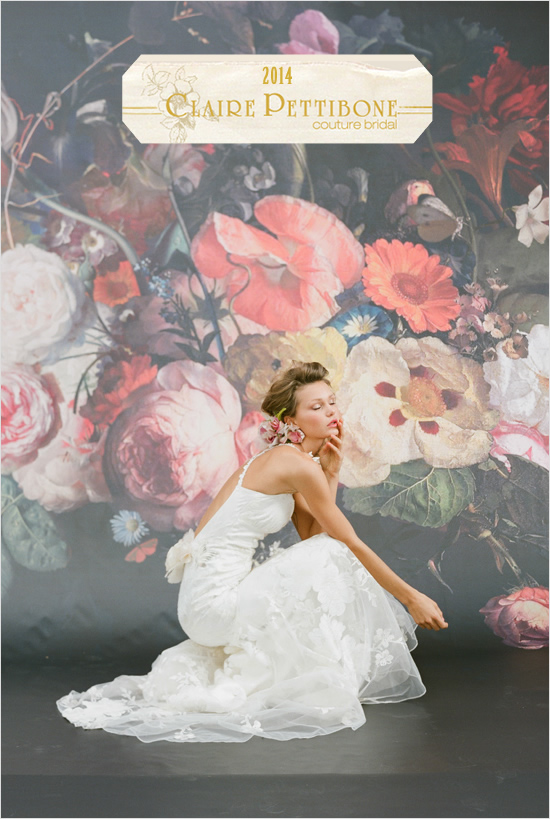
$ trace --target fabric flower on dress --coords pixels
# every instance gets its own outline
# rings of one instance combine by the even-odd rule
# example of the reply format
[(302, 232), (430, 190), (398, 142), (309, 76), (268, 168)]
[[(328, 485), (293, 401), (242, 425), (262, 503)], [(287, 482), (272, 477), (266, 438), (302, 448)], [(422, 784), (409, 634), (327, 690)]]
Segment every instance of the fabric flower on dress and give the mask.
[(338, 404), (347, 421), (347, 432), (343, 444), (344, 460), (341, 473), (341, 482), (350, 487), (376, 485), (388, 477), (392, 465), (422, 458), (431, 466), (452, 468), (465, 466), (487, 460), (492, 440), (489, 432), (499, 420), (499, 414), (488, 406), (489, 391), (480, 364), (459, 354), (456, 349), (435, 338), (403, 338), (395, 345), (383, 339), (373, 336), (354, 347), (349, 354), (343, 379), (338, 394)]
[(165, 561), (165, 566), (166, 572), (165, 577), (170, 584), (180, 583), (183, 578), (183, 574), (185, 566), (192, 558), (192, 546), (194, 539), (194, 529), (189, 529), (182, 538), (181, 538), (168, 550)]
[(490, 405), (499, 408), (504, 421), (519, 422), (529, 427), (535, 427), (544, 435), (548, 435), (549, 429), (548, 417), (549, 413), (549, 372), (550, 330), (546, 325), (538, 324), (532, 327), (528, 335), (524, 336), (527, 348), (520, 356), (515, 353), (509, 339), (500, 342), (496, 349), (496, 359), (483, 364), (484, 377), (490, 385)]
[(393, 240), (379, 239), (372, 245), (365, 245), (366, 267), (363, 272), (364, 292), (376, 303), (388, 309), (394, 310), (406, 320), (415, 333), (451, 329), (450, 320), (458, 316), (460, 309), (458, 301), (459, 292), (452, 282), (453, 269), (440, 264), (440, 256), (429, 254), (423, 245)]
[(533, 189), (529, 195), (527, 204), (513, 207), (516, 217), (516, 227), (519, 231), (518, 240), (527, 247), (530, 247), (534, 238), (540, 245), (545, 241), (549, 234), (550, 229), (548, 224), (542, 224), (549, 221), (549, 197), (543, 198), (543, 189), (541, 184)]
[(499, 595), (490, 599), (480, 612), (485, 615), (485, 622), (493, 631), (496, 635), (502, 638), (505, 645), (527, 649), (537, 649), (548, 646), (549, 628), (549, 589), (542, 587), (522, 587), (507, 595)]
[(334, 297), (360, 279), (363, 266), (363, 254), (361, 246), (347, 226), (329, 211), (310, 202), (286, 195), (263, 196), (254, 206), (254, 216), (267, 230), (260, 230), (238, 219), (216, 212), (210, 214), (192, 241), (191, 253), (196, 266), (204, 276), (222, 280), (228, 300), (234, 299), (233, 308), (235, 313), (263, 324), (271, 330), (303, 330), (327, 321), (338, 312), (338, 305)]

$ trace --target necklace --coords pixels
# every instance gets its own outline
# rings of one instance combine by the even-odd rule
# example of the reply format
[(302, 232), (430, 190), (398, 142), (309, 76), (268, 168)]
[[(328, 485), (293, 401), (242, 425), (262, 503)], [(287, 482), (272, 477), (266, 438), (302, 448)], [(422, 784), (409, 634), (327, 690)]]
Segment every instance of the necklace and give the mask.
[[(309, 455), (314, 461), (320, 464), (320, 457), (315, 455), (314, 456), (312, 452), (307, 452), (304, 450), (298, 450), (305, 454)], [(299, 449), (295, 445), (289, 442), (284, 442), (286, 443), (294, 448)]]

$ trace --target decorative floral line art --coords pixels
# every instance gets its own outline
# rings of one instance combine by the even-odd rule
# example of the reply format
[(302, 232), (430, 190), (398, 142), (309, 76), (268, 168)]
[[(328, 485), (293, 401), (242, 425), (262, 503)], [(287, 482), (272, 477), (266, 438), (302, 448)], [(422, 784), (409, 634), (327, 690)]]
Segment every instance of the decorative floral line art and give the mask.
[[(163, 112), (170, 143), (141, 145), (120, 120), (120, 79), (153, 25), (137, 3), (128, 21), (129, 35), (118, 44), (95, 39), (92, 31), (81, 42), (89, 64), (59, 92), (50, 90), (38, 115), (29, 114), (6, 78), (2, 87), (2, 327), (2, 548), (7, 607), (14, 583), (26, 572), (64, 570), (80, 546), (63, 537), (58, 523), (77, 513), (84, 527), (93, 507), (103, 513), (102, 540), (112, 545), (112, 562), (128, 570), (158, 572), (167, 549), (193, 529), (222, 484), (245, 460), (262, 448), (260, 400), (276, 372), (292, 359), (320, 361), (328, 370), (347, 429), (338, 503), (358, 521), (358, 534), (398, 568), (436, 595), (471, 606), (458, 565), (466, 566), (485, 596), (470, 613), (507, 645), (532, 650), (548, 644), (548, 590), (546, 586), (548, 438), (548, 82), (545, 68), (515, 61), (497, 30), (452, 18), (431, 33), (386, 12), (375, 17), (351, 11), (343, 21), (311, 8), (295, 14), (290, 4), (246, 4), (226, 12), (224, 25), (202, 4), (200, 13), (184, 2), (165, 25), (185, 32), (197, 54), (213, 47), (235, 53), (414, 53), (434, 75), (434, 120), (415, 146), (370, 145), (342, 153), (338, 146), (194, 144), (190, 102), (200, 103), (198, 79), (180, 70), (144, 74), (146, 95)], [(259, 548), (256, 564), (295, 542), (291, 526)], [(433, 41), (447, 37), (449, 61)], [(165, 102), (173, 93), (176, 114), (168, 116)]]

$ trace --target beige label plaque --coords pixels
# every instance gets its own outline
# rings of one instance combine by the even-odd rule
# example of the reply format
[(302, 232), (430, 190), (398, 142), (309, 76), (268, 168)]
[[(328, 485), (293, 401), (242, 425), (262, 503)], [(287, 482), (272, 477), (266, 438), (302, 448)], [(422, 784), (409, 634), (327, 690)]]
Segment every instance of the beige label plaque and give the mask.
[(410, 143), (415, 141), (430, 124), (432, 117), (432, 76), (413, 55), (141, 55), (122, 77), (123, 121), (141, 143)]

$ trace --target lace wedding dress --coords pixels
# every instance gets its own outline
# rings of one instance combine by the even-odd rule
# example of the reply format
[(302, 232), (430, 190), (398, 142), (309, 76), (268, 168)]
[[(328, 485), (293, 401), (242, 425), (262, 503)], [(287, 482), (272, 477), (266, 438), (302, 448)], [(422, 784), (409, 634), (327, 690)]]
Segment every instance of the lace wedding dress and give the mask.
[(135, 736), (144, 741), (239, 742), (258, 736), (284, 740), (328, 734), (346, 727), (357, 729), (366, 721), (362, 703), (392, 703), (422, 696), (426, 691), (410, 652), (416, 645), (415, 622), (405, 608), (376, 582), (345, 544), (323, 533), (298, 542), (252, 569), (253, 555), (259, 541), (289, 523), (294, 507), (292, 494), (269, 495), (241, 485), (247, 468), (262, 451), (248, 460), (232, 493), (186, 549), (185, 535), (171, 550), (184, 569), (178, 599), (178, 618), (189, 639), (162, 652), (144, 676), (122, 675), (110, 682), (95, 685), (83, 694), (73, 691), (56, 702), (62, 715), (76, 726)]

